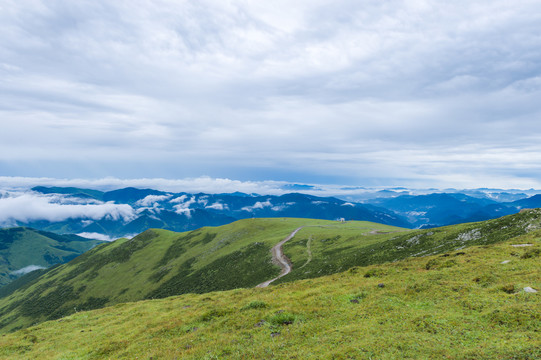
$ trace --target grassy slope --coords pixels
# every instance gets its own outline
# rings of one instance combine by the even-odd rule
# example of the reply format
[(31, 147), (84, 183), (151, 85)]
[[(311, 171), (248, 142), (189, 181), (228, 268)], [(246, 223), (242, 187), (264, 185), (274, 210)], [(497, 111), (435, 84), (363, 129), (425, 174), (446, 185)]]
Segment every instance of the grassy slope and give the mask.
[[(293, 271), (275, 283), (280, 283), (335, 273), (356, 266), (389, 262), (413, 256), (441, 253), (474, 245), (490, 244), (541, 229), (541, 210), (535, 210), (484, 222), (464, 224), (435, 229), (411, 231), (363, 222), (351, 222), (340, 224), (336, 222), (304, 219), (250, 219), (215, 228), (206, 228), (182, 234), (159, 230), (150, 230), (131, 240), (126, 239), (98, 247), (67, 264), (56, 268), (12, 294), (0, 300), (0, 329), (8, 331), (46, 320), (50, 320), (71, 314), (75, 311), (95, 309), (122, 302), (165, 297), (186, 293), (200, 293), (253, 286), (277, 275), (279, 269), (270, 262), (270, 248), (299, 226), (305, 226), (284, 250), (293, 262)], [(310, 239), (311, 261), (308, 254), (306, 236)], [(369, 234), (376, 229), (380, 234)]]
[[(28, 326), (37, 322), (54, 319), (71, 314), (75, 311), (94, 309), (122, 302), (153, 298), (160, 298), (190, 292), (200, 293), (244, 287), (252, 287), (278, 274), (280, 270), (270, 262), (270, 248), (299, 226), (333, 226), (333, 231), (340, 233), (345, 237), (359, 230), (351, 227), (361, 227), (368, 232), (372, 229), (394, 232), (397, 228), (365, 222), (353, 222), (343, 225), (332, 221), (301, 219), (250, 219), (215, 228), (209, 227), (186, 233), (179, 233), (154, 229), (143, 233), (131, 240), (123, 239), (99, 246), (67, 264), (57, 267), (36, 280), (28, 283), (10, 295), (0, 300), (0, 327), (5, 331)], [(357, 242), (358, 248), (373, 243), (369, 236)]]
[(27, 228), (20, 227), (18, 228), (0, 229), (0, 286), (8, 284), (15, 277), (9, 274), (14, 271), (30, 265), (36, 265), (44, 267), (48, 267), (57, 263), (62, 263), (70, 260), (101, 242), (101, 241), (87, 239), (71, 235), (64, 236), (35, 230)]
[[(0, 337), (0, 359), (99, 359), (103, 358), (154, 359), (368, 359), (541, 359), (541, 293), (529, 294), (522, 290), (526, 285), (541, 290), (541, 231), (536, 231), (501, 243), (468, 248), (439, 255), (414, 258), (387, 264), (353, 268), (348, 271), (320, 278), (298, 281), (262, 289), (241, 289), (196, 295), (190, 294), (157, 300), (120, 304), (100, 310), (79, 313)], [(511, 247), (523, 243), (532, 243), (531, 247)]]
[[(284, 245), (284, 252), (291, 260), (293, 264), (293, 272), (277, 281), (279, 283), (331, 274), (357, 266), (375, 264), (400, 260), (413, 256), (421, 256), (441, 253), (463, 248), (469, 246), (490, 244), (516, 237), (541, 228), (541, 208), (487, 221), (461, 224), (424, 230), (409, 231), (391, 230), (380, 230), (381, 232), (392, 231), (384, 234), (369, 234), (364, 228), (355, 233), (356, 224), (344, 224), (344, 229), (349, 228), (353, 229), (349, 234), (345, 231), (337, 232), (331, 227), (307, 227), (301, 230), (294, 239)], [(311, 246), (308, 253), (308, 242)]]

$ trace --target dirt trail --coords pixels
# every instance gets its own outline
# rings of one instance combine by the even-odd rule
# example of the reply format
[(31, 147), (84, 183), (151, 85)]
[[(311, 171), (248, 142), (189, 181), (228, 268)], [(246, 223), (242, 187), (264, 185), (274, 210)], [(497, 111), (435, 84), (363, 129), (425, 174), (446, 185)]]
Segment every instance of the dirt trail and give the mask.
[(312, 237), (310, 234), (308, 241), (307, 239), (307, 243), (306, 248), (307, 246), (307, 252), (308, 256), (307, 261), (298, 269), (302, 269), (303, 268), (311, 262), (312, 258), (311, 245)]
[[(289, 260), (283, 253), (282, 247), (284, 243), (290, 240), (295, 236), (297, 232), (306, 227), (312, 227), (331, 228), (337, 226), (331, 225), (306, 225), (298, 228), (272, 248), (272, 262), (280, 266), (282, 270), (279, 276), (273, 279), (263, 282), (255, 287), (262, 288), (266, 287), (270, 284), (276, 280), (290, 273), (292, 268)], [(387, 234), (397, 232), (401, 231), (392, 231), (386, 232), (379, 230), (373, 230), (369, 233), (373, 235), (380, 234)], [(308, 264), (312, 260), (312, 255), (309, 244), (311, 237), (307, 245), (307, 250), (309, 254), (309, 259), (301, 268)]]
[(282, 248), (283, 244), (290, 240), (295, 236), (297, 232), (301, 230), (305, 226), (301, 226), (295, 230), (289, 235), (272, 248), (271, 253), (272, 251), (272, 262), (280, 266), (282, 270), (279, 276), (273, 279), (264, 282), (256, 286), (259, 288), (267, 287), (269, 284), (291, 272), (291, 265), (289, 259), (283, 254), (283, 250)]

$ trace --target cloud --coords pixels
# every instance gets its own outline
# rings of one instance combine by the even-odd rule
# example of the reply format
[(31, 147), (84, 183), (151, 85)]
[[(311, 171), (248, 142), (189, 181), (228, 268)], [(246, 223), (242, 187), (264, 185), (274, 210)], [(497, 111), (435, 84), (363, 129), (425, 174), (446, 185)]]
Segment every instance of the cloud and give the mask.
[[(73, 187), (99, 189), (105, 191), (118, 189), (127, 187), (146, 188), (150, 188), (168, 192), (207, 193), (213, 194), (218, 193), (229, 193), (233, 192), (256, 193), (279, 195), (285, 192), (280, 188), (288, 183), (284, 181), (244, 181), (225, 178), (213, 178), (206, 176), (193, 178), (175, 179), (153, 178), (124, 179), (111, 177), (107, 177), (99, 179), (64, 179), (52, 178), (18, 177), (0, 176), (0, 188), (15, 190), (26, 190), (35, 186), (50, 186)], [(184, 202), (187, 196), (183, 195), (170, 201), (171, 203), (180, 202)]]
[(139, 200), (135, 203), (135, 205), (145, 207), (154, 207), (159, 205), (159, 203), (164, 201), (172, 197), (172, 195), (149, 195), (144, 198)]
[(183, 214), (189, 218), (191, 217), (191, 213), (192, 209), (189, 209), (191, 205), (197, 202), (195, 196), (193, 196), (188, 199), (188, 195), (183, 195), (169, 201), (174, 204), (177, 204), (173, 206), (175, 210), (175, 212), (179, 214)]
[(30, 193), (10, 193), (9, 195), (0, 198), (0, 223), (5, 224), (11, 224), (17, 221), (26, 222), (39, 220), (56, 221), (61, 221), (69, 219), (91, 219), (96, 220), (107, 218), (127, 221), (134, 218), (135, 213), (131, 206), (123, 204), (106, 203), (96, 204), (63, 204), (54, 201), (59, 197), (53, 196), (43, 196)]
[(115, 240), (118, 238), (113, 238), (104, 234), (92, 232), (84, 232), (76, 234), (77, 235), (85, 238), (98, 240), (110, 242)]
[(17, 276), (21, 276), (33, 271), (41, 269), (45, 269), (45, 267), (38, 265), (30, 265), (15, 271), (12, 271), (10, 274)]
[[(451, 166), (468, 186), (485, 186), (477, 172), (506, 186), (537, 186), (541, 171), (537, 166), (528, 170), (527, 156), (519, 156), (521, 171), (482, 160), (496, 150), (504, 156), (541, 154), (539, 116), (541, 40), (536, 34), (539, 4), (533, 0), (510, 4), (505, 1), (456, 1), (451, 3), (382, 1), (295, 1), (176, 2), (167, 0), (124, 2), (95, 1), (72, 4), (37, 0), (32, 7), (11, 0), (0, 14), (0, 44), (4, 50), (0, 66), (0, 116), (5, 119), (0, 136), (0, 173), (34, 177), (142, 177), (150, 171), (157, 177), (169, 178), (209, 176), (213, 178), (256, 179), (373, 185), (447, 186), (438, 174)], [(477, 149), (466, 161), (451, 160), (449, 154), (457, 145)], [(414, 167), (407, 155), (416, 152)], [(236, 184), (225, 180), (224, 191)], [(207, 185), (215, 189), (216, 181)]]
[(256, 209), (262, 209), (266, 207), (272, 207), (270, 200), (268, 200), (264, 202), (256, 202), (254, 205), (250, 206), (246, 206), (241, 208), (241, 210), (245, 211), (252, 212)]
[(221, 211), (225, 209), (228, 210), (229, 208), (227, 204), (224, 204), (222, 203), (217, 202), (212, 204), (204, 207), (207, 209), (221, 210), (219, 211)]

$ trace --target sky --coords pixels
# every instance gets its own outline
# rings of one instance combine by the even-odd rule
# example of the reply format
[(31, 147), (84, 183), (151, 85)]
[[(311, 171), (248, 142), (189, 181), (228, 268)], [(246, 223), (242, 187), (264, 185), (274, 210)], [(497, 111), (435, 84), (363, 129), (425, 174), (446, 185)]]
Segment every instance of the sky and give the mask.
[(153, 0), (110, 1), (0, 0), (0, 176), (4, 179), (88, 179), (95, 183), (107, 178), (135, 182), (139, 179), (209, 179), (241, 184), (283, 182), (364, 186), (541, 188), (541, 5), (541, 1), (356, 1), (350, 0), (240, 1), (183, 1)]

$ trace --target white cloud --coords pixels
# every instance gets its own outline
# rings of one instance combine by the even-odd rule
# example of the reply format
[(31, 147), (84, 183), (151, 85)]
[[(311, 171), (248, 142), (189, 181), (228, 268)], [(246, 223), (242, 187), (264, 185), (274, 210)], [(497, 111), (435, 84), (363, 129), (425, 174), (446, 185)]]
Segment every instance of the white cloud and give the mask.
[(181, 195), (180, 197), (176, 197), (176, 198), (170, 200), (170, 203), (184, 203), (185, 201), (188, 197), (187, 195)]
[(254, 205), (250, 206), (246, 206), (241, 208), (241, 210), (251, 212), (256, 209), (262, 209), (266, 207), (272, 207), (270, 200), (266, 200), (265, 202), (256, 202)]
[(135, 214), (130, 205), (109, 203), (95, 204), (64, 204), (56, 202), (57, 196), (43, 196), (30, 193), (14, 193), (9, 196), (0, 198), (0, 223), (11, 224), (15, 221), (25, 222), (38, 220), (57, 221), (61, 221), (69, 219), (90, 219), (97, 220), (105, 218), (110, 218), (114, 220), (122, 220), (126, 221), (132, 219)]
[[(111, 177), (107, 177), (99, 179), (63, 179), (53, 178), (19, 177), (0, 176), (0, 187), (6, 189), (11, 189), (26, 190), (35, 186), (49, 186), (74, 187), (98, 189), (106, 191), (127, 187), (146, 188), (150, 188), (168, 192), (207, 193), (213, 194), (220, 193), (229, 193), (237, 191), (247, 193), (257, 193), (273, 195), (279, 195), (285, 192), (280, 188), (288, 183), (284, 181), (243, 181), (224, 178), (213, 178), (206, 176), (193, 178), (175, 179), (153, 178), (125, 179)], [(188, 195), (184, 195), (170, 200), (171, 203), (184, 202)]]
[(208, 197), (206, 196), (202, 196), (197, 199), (197, 203), (201, 205), (206, 206), (208, 203)]
[(85, 238), (98, 240), (111, 242), (117, 239), (104, 234), (92, 232), (84, 232), (76, 234), (77, 235)]
[(222, 204), (224, 203), (215, 202), (217, 203), (214, 203), (205, 207), (206, 209), (210, 209), (219, 210), (221, 211), (225, 209), (228, 210), (229, 208), (227, 204)]
[(176, 203), (178, 205), (174, 205), (175, 212), (179, 214), (183, 214), (188, 217), (191, 217), (191, 213), (192, 209), (190, 209), (190, 206), (195, 203), (196, 203), (196, 199), (194, 195), (188, 199), (187, 195), (183, 195), (179, 197), (171, 200), (170, 202), (172, 203)]
[(30, 265), (15, 271), (12, 271), (11, 274), (17, 276), (21, 276), (33, 271), (41, 269), (45, 269), (45, 267), (38, 265)]
[(135, 205), (145, 207), (154, 207), (159, 205), (159, 203), (164, 201), (172, 197), (172, 195), (149, 195), (144, 198), (139, 200), (135, 203)]
[(277, 211), (275, 212), (281, 211), (289, 207), (291, 205), (287, 204), (284, 204), (280, 205), (274, 206), (270, 209), (273, 211)]
[[(270, 179), (397, 185), (425, 184), (439, 186), (442, 180), (436, 175), (448, 164), (447, 150), (459, 144), (482, 147), (485, 151), (500, 150), (504, 155), (541, 153), (539, 116), (541, 39), (535, 34), (539, 21), (538, 1), (457, 1), (448, 3), (383, 1), (287, 1), (177, 2), (168, 0), (123, 2), (97, 1), (71, 4), (38, 0), (29, 5), (9, 0), (0, 13), (0, 46), (5, 50), (0, 65), (0, 115), (4, 120), (0, 137), (0, 172), (33, 176), (97, 177), (110, 175), (140, 178), (150, 169), (159, 177), (200, 176)], [(475, 163), (488, 179), (505, 178), (507, 187), (517, 184), (536, 186), (541, 170), (503, 170), (496, 164), (482, 162), (484, 152), (472, 154), (471, 169)], [(413, 168), (401, 164), (408, 161), (407, 152), (419, 152), (438, 161), (417, 162)], [(386, 149), (388, 157), (379, 163), (371, 157), (375, 149)], [(470, 167), (454, 166), (465, 179)], [(216, 180), (206, 184), (213, 192), (218, 191)], [(224, 192), (237, 184), (224, 180)], [(163, 186), (182, 186), (164, 179)], [(245, 182), (244, 189), (260, 188)], [(485, 186), (472, 176), (474, 186)], [(527, 169), (528, 161), (519, 164)]]

